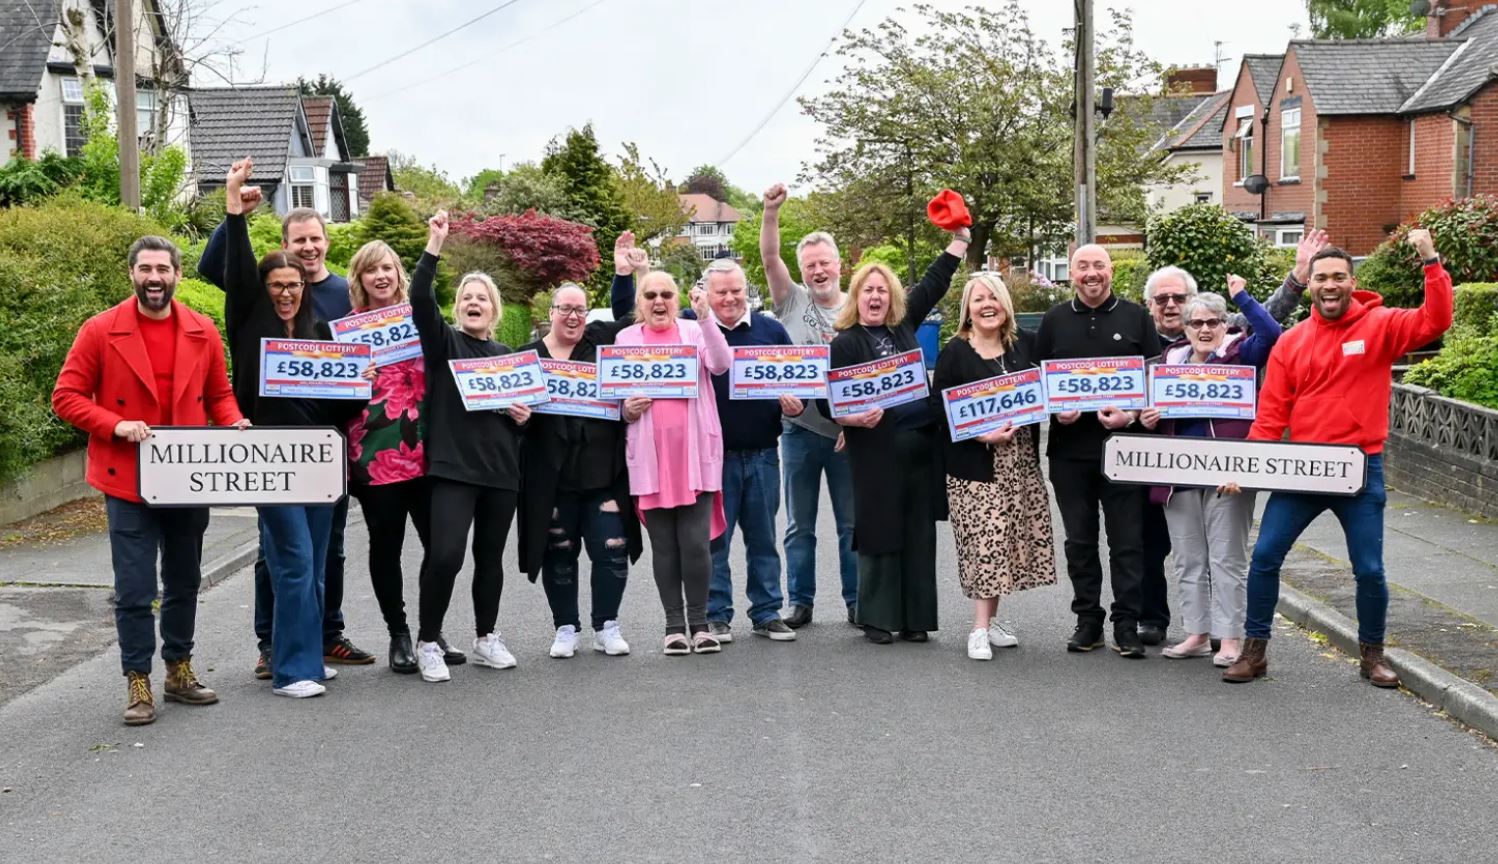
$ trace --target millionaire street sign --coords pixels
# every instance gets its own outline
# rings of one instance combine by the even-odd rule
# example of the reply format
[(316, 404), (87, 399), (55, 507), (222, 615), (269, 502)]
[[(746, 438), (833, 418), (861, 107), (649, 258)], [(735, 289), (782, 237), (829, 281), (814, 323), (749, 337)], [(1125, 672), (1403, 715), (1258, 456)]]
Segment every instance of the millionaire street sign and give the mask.
[(346, 493), (346, 451), (344, 437), (333, 427), (155, 427), (150, 438), (138, 444), (139, 494), (148, 506), (333, 505)]
[(1347, 496), (1358, 494), (1365, 482), (1366, 456), (1357, 446), (1124, 434), (1114, 434), (1105, 442), (1103, 472), (1111, 481), (1132, 484), (1215, 488), (1232, 482), (1247, 490), (1272, 490)]

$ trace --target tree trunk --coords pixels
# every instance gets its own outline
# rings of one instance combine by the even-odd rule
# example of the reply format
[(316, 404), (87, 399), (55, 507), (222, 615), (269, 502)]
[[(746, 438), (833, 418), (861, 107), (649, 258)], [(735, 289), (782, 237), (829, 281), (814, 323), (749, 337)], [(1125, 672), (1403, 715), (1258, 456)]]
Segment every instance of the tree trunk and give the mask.
[(967, 251), (966, 258), (970, 270), (976, 272), (986, 268), (986, 250), (996, 222), (991, 220), (982, 222), (975, 222), (970, 228), (972, 239)]

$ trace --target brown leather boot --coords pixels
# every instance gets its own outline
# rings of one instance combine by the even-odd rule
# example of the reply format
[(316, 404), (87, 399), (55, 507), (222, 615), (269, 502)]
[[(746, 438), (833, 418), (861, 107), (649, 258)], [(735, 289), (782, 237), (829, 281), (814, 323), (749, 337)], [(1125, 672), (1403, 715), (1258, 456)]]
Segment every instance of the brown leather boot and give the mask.
[(190, 658), (185, 658), (179, 661), (167, 663), (167, 672), (164, 687), (165, 700), (194, 705), (207, 705), (216, 703), (218, 698), (215, 692), (201, 684), (192, 668)]
[(1231, 683), (1245, 683), (1267, 674), (1267, 639), (1257, 638), (1249, 638), (1244, 640), (1238, 659), (1223, 671), (1221, 680)]
[(134, 726), (153, 724), (156, 718), (155, 706), (148, 675), (137, 672), (126, 672), (128, 701), (123, 716), (125, 725)]
[(1360, 643), (1360, 675), (1374, 686), (1384, 688), (1398, 688), (1401, 681), (1385, 659), (1383, 646), (1367, 643)]

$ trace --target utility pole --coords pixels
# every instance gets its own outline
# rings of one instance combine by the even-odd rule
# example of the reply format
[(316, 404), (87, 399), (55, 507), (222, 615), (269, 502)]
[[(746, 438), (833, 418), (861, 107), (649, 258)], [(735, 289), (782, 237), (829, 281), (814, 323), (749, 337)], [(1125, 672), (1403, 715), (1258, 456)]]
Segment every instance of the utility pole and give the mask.
[(122, 205), (131, 210), (140, 210), (140, 164), (137, 113), (133, 4), (132, 0), (114, 0), (115, 53), (114, 74), (117, 110), (117, 137), (120, 172), (120, 196)]
[(1082, 245), (1094, 242), (1096, 215), (1095, 107), (1095, 55), (1092, 0), (1074, 0), (1076, 16), (1075, 38), (1076, 46), (1075, 82), (1074, 167), (1076, 190), (1076, 244)]
[(906, 176), (906, 184), (905, 193), (907, 201), (907, 228), (908, 286), (913, 289), (917, 280), (916, 243), (916, 220), (915, 211), (917, 206), (913, 191), (913, 163), (911, 146), (908, 138), (901, 142), (904, 148)]

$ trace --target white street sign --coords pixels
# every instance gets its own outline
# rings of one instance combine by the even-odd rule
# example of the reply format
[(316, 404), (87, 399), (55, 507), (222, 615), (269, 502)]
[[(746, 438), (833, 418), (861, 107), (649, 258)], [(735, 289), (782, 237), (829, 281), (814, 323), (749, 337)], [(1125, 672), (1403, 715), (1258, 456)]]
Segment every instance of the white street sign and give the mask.
[(1226, 483), (1236, 483), (1246, 490), (1271, 490), (1347, 496), (1358, 494), (1365, 482), (1366, 456), (1357, 446), (1143, 435), (1115, 434), (1105, 442), (1103, 472), (1112, 481), (1132, 484), (1215, 488)]
[(333, 504), (346, 493), (346, 448), (343, 436), (333, 427), (253, 427), (241, 430), (223, 427), (157, 427), (150, 438), (139, 445), (139, 495), (150, 506), (224, 506)]

